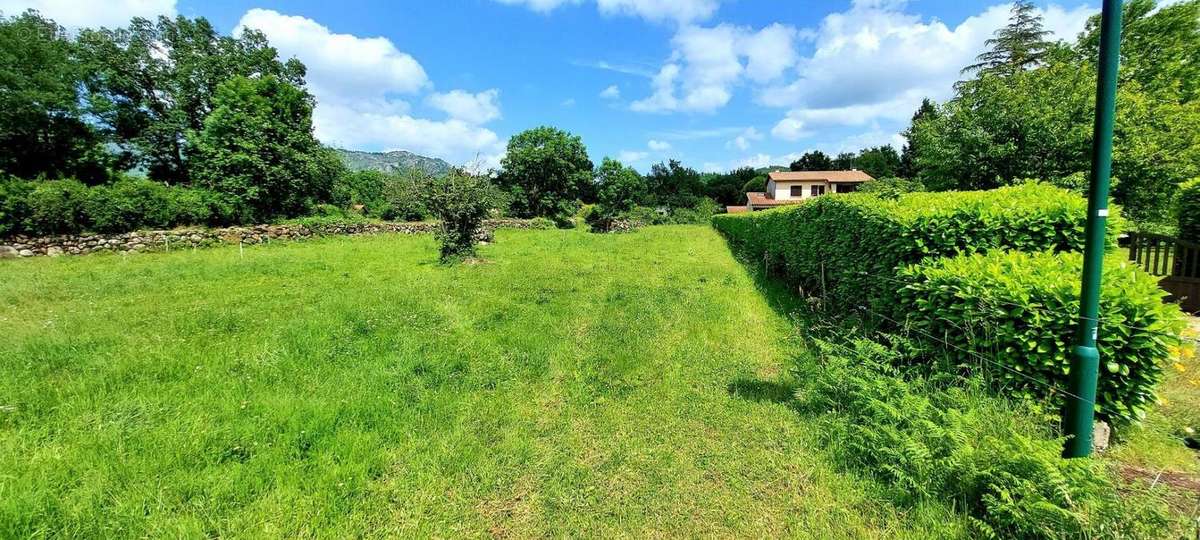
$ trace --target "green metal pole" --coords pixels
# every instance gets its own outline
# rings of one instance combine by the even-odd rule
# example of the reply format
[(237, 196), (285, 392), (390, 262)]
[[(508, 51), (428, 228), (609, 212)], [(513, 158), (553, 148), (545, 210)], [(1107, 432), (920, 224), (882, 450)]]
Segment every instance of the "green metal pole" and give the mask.
[(1100, 355), (1096, 346), (1098, 326), (1100, 282), (1104, 255), (1112, 156), (1112, 144), (1121, 33), (1122, 0), (1103, 0), (1098, 70), (1097, 98), (1093, 137), (1092, 163), (1082, 281), (1080, 313), (1071, 360), (1069, 379), (1069, 395), (1063, 418), (1064, 431), (1068, 438), (1062, 455), (1066, 458), (1086, 457), (1091, 454), (1093, 442), (1093, 427)]

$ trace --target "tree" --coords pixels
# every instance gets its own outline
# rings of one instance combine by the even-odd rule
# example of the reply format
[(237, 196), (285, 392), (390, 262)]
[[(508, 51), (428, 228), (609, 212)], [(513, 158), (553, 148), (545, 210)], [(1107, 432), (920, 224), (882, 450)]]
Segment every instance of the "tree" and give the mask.
[(0, 17), (0, 171), (20, 177), (75, 177), (90, 184), (107, 180), (106, 159), (98, 133), (83, 119), (79, 93), (81, 75), (72, 45), (62, 27), (32, 11), (10, 18)]
[(484, 176), (469, 174), (461, 170), (455, 170), (446, 175), (432, 178), (423, 183), (424, 205), (441, 222), (436, 236), (440, 244), (440, 259), (444, 264), (475, 256), (477, 239), (481, 235), (484, 221), (490, 212), (497, 207), (502, 197), (498, 189)]
[(827, 154), (818, 150), (814, 150), (806, 153), (798, 159), (790, 164), (790, 170), (795, 171), (818, 171), (833, 170), (834, 166), (833, 162)]
[(334, 180), (343, 171), (341, 161), (333, 152), (322, 147), (313, 135), (312, 118), (313, 98), (303, 90), (274, 76), (258, 78), (236, 77), (219, 85), (213, 100), (214, 109), (205, 120), (202, 131), (191, 135), (195, 144), (190, 154), (194, 161), (196, 181), (205, 187), (238, 197), (251, 217), (261, 220), (282, 216), (296, 216), (308, 211), (313, 204), (329, 200)]
[(858, 156), (856, 153), (850, 152), (840, 152), (833, 160), (831, 168), (833, 170), (846, 170), (858, 168), (857, 162)]
[(913, 115), (910, 123), (910, 127), (903, 132), (905, 143), (901, 151), (899, 176), (910, 179), (919, 177), (919, 170), (916, 163), (916, 156), (920, 151), (913, 134), (916, 125), (925, 120), (934, 118), (938, 113), (936, 106), (930, 99), (924, 98), (921, 104)]
[(502, 170), (498, 178), (499, 185), (512, 195), (512, 212), (521, 217), (563, 217), (573, 213), (575, 202), (588, 189), (591, 182), (593, 165), (581, 138), (553, 127), (543, 126), (522, 132), (511, 138), (507, 146), (507, 155), (501, 160)]
[(963, 69), (964, 73), (977, 72), (980, 76), (987, 75), (1006, 76), (1041, 64), (1047, 57), (1052, 45), (1044, 39), (1051, 33), (1043, 28), (1041, 16), (1036, 13), (1036, 8), (1029, 0), (1018, 0), (1012, 5), (1009, 23), (995, 32), (993, 37), (984, 42), (989, 49), (977, 56), (977, 63), (970, 65)]
[(277, 54), (260, 32), (246, 29), (240, 37), (220, 36), (206, 19), (173, 18), (161, 17), (155, 22), (135, 17), (127, 28), (83, 30), (77, 39), (91, 114), (121, 150), (121, 166), (142, 166), (153, 179), (186, 184), (189, 179), (189, 135), (203, 130), (205, 119), (214, 109), (217, 89), (233, 77), (273, 77), (302, 88), (305, 67), (295, 59), (280, 63)]
[(752, 192), (765, 192), (768, 179), (766, 175), (757, 175), (743, 185), (742, 190), (743, 195)]
[(660, 163), (653, 165), (650, 174), (646, 177), (651, 203), (672, 208), (690, 208), (695, 206), (703, 196), (704, 188), (699, 172), (684, 166), (677, 160), (672, 159), (666, 164)]
[[(1200, 1), (1190, 0), (1158, 8), (1154, 0), (1133, 0), (1126, 3), (1123, 10), (1122, 41), (1122, 56), (1119, 74), (1122, 86), (1131, 81), (1137, 83), (1148, 94), (1189, 103), (1200, 96), (1200, 24)], [(1098, 57), (1100, 16), (1096, 15), (1089, 20), (1077, 49), (1082, 60), (1094, 67)]]
[(743, 187), (757, 176), (756, 170), (751, 167), (744, 167), (722, 174), (716, 174), (708, 175), (705, 179), (704, 195), (723, 205), (735, 205), (744, 204), (746, 199), (744, 194)]
[(875, 178), (888, 178), (897, 176), (901, 168), (901, 158), (891, 144), (869, 148), (861, 151), (855, 161), (856, 167)]
[(605, 158), (596, 173), (597, 204), (604, 209), (616, 213), (624, 212), (630, 210), (645, 199), (647, 195), (647, 188), (645, 180), (634, 168), (625, 166), (618, 161), (610, 158)]

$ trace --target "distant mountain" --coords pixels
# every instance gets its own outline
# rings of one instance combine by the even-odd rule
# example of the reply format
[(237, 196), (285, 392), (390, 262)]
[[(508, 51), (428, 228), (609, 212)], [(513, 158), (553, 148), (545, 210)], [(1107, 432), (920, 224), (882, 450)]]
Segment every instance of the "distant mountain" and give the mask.
[(385, 172), (394, 172), (417, 169), (436, 176), (448, 173), (452, 166), (445, 160), (423, 156), (406, 151), (374, 152), (369, 152), (339, 149), (334, 149), (339, 155), (348, 168), (355, 171), (362, 170), (375, 170)]

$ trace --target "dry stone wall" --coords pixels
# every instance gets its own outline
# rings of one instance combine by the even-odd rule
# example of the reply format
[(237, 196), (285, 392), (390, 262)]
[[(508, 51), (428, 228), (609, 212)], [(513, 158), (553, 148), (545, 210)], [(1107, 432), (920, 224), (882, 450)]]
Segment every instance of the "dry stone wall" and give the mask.
[[(227, 244), (264, 244), (274, 240), (291, 241), (321, 236), (342, 235), (364, 235), (386, 233), (414, 234), (435, 232), (438, 223), (426, 222), (394, 223), (370, 223), (333, 224), (310, 227), (302, 225), (266, 225), (205, 229), (184, 229), (140, 231), (118, 234), (89, 234), (36, 237), (16, 236), (0, 239), (0, 259), (41, 256), (79, 255), (97, 252), (157, 252)], [(498, 228), (532, 229), (530, 220), (500, 219), (486, 221), (480, 240), (490, 240), (492, 231)]]

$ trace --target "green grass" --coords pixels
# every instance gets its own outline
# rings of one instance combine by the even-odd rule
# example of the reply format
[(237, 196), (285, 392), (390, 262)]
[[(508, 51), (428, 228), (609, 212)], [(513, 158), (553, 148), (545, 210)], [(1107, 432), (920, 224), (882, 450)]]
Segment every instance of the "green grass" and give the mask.
[(436, 264), (436, 246), (429, 236), (377, 236), (164, 254), (30, 259), (0, 263), (0, 537), (359, 536), (756, 536), (918, 538), (962, 534), (963, 518), (939, 504), (897, 509), (881, 500), (877, 486), (833, 467), (811, 424), (788, 404), (793, 381), (787, 367), (800, 342), (770, 293), (733, 259), (725, 243), (708, 226), (670, 226), (619, 235), (593, 235), (580, 231), (499, 231), (496, 243), (481, 248), (483, 263), (448, 267)]

